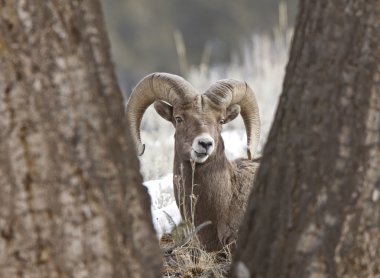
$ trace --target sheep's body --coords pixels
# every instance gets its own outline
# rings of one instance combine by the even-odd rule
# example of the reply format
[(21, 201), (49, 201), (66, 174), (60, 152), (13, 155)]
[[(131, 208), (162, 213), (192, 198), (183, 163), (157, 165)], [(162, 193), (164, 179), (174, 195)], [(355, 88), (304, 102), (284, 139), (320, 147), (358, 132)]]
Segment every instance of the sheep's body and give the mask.
[(191, 203), (189, 197), (192, 191), (196, 199), (194, 210), (194, 221), (195, 227), (209, 220), (213, 223), (201, 230), (198, 235), (200, 240), (208, 251), (219, 250), (224, 246), (237, 239), (237, 232), (242, 219), (253, 183), (254, 176), (259, 164), (247, 159), (239, 159), (230, 161), (226, 158), (222, 140), (216, 150), (217, 154), (208, 164), (196, 164), (195, 168), (193, 181), (191, 161), (181, 161), (176, 155), (174, 161), (174, 175), (173, 179), (175, 196), (183, 218), (191, 219)]
[[(182, 217), (189, 219), (194, 215), (194, 224), (199, 225), (211, 219), (212, 224), (202, 230), (199, 235), (201, 241), (209, 251), (221, 249), (225, 244), (233, 242), (237, 237), (237, 231), (243, 216), (254, 177), (258, 164), (250, 160), (254, 154), (259, 140), (260, 124), (258, 109), (254, 93), (246, 83), (234, 80), (222, 80), (211, 86), (204, 94), (200, 94), (186, 81), (178, 76), (168, 74), (156, 73), (148, 76), (141, 81), (133, 91), (127, 105), (127, 116), (137, 150), (140, 155), (145, 151), (140, 139), (140, 125), (143, 114), (146, 108), (153, 103), (158, 114), (172, 123), (175, 128), (174, 188), (177, 204), (181, 211)], [(224, 145), (221, 135), (222, 125), (236, 118), (240, 113), (245, 124), (247, 135), (247, 149), (248, 159), (240, 159), (230, 162), (226, 157), (224, 151)], [(192, 164), (196, 166), (194, 176), (192, 172)], [(194, 212), (190, 209), (195, 203)], [(193, 194), (197, 199), (190, 198)]]

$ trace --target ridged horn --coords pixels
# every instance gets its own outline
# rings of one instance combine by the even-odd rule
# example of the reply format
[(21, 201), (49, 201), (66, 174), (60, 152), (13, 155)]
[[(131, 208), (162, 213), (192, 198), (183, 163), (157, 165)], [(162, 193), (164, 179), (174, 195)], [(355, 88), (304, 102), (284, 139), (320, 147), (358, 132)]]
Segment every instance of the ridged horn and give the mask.
[(231, 79), (219, 80), (209, 88), (205, 93), (206, 96), (215, 103), (219, 105), (224, 105), (227, 107), (234, 104), (238, 104), (241, 109), (240, 113), (243, 119), (245, 125), (247, 137), (247, 154), (249, 159), (253, 159), (259, 142), (260, 134), (260, 119), (258, 105), (253, 91), (246, 82), (239, 81)]
[(146, 109), (156, 100), (161, 100), (173, 105), (180, 101), (188, 101), (194, 96), (195, 92), (194, 88), (185, 80), (179, 76), (166, 73), (152, 73), (141, 80), (133, 90), (127, 103), (126, 111), (127, 119), (131, 133), (138, 155), (143, 155), (146, 146), (141, 142), (140, 131), (140, 126), (143, 115)]

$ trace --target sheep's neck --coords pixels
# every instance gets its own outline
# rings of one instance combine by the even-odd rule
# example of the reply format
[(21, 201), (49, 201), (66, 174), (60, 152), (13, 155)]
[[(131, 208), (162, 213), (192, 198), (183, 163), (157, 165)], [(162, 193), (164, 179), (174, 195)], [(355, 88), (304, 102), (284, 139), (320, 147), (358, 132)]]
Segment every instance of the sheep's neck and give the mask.
[[(232, 167), (224, 152), (223, 142), (220, 146), (217, 147), (215, 156), (209, 158), (209, 161), (203, 164), (195, 164), (194, 175), (191, 161), (181, 161), (176, 153), (175, 155), (174, 164), (174, 191), (176, 196), (177, 204), (180, 207), (183, 218), (184, 216), (183, 205), (181, 205), (179, 200), (185, 200), (186, 206), (186, 210), (189, 211), (191, 202), (188, 196), (192, 194), (197, 198), (196, 204), (196, 211), (209, 211), (210, 204), (214, 204), (218, 207), (224, 207), (221, 203), (228, 199), (226, 196), (231, 194)], [(210, 211), (210, 215), (215, 212)], [(183, 196), (187, 196), (184, 199)]]

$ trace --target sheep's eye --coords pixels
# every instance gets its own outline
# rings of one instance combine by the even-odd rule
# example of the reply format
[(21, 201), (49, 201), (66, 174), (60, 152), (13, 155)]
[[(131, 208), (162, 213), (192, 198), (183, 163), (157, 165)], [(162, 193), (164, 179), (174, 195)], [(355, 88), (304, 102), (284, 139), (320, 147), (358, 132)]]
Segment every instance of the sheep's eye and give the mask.
[(183, 121), (183, 119), (181, 117), (177, 116), (175, 118), (176, 123), (182, 123)]
[(220, 124), (224, 124), (225, 122), (224, 118), (223, 120), (222, 118), (219, 122)]

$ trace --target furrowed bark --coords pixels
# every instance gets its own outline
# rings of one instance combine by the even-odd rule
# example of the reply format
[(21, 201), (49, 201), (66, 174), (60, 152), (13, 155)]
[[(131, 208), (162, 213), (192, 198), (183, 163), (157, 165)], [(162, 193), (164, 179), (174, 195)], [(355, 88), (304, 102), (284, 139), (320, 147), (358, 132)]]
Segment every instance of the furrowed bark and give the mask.
[(75, 1), (1, 0), (0, 5), (0, 209), (0, 277), (159, 277), (161, 264), (160, 252), (151, 221), (148, 192), (141, 186), (142, 179), (139, 173), (139, 163), (125, 121), (123, 99), (114, 74), (109, 51), (109, 45), (104, 26), (99, 2), (92, 0)]
[(380, 273), (380, 55), (380, 1), (316, 1), (306, 0), (301, 2), (299, 15), (280, 103), (266, 147), (239, 238), (231, 277), (290, 277), (379, 277)]

